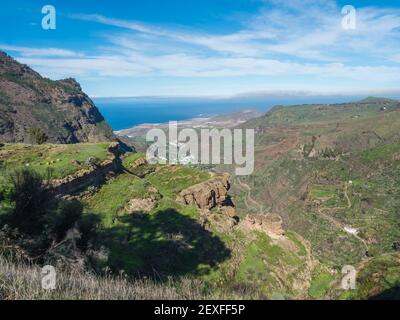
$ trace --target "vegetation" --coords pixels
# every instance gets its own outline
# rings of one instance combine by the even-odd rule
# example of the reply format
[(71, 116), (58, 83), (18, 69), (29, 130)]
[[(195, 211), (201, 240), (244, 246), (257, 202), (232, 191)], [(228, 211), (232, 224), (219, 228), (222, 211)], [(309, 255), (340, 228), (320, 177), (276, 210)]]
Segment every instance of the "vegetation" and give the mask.
[(317, 269), (313, 272), (311, 284), (309, 290), (309, 294), (311, 298), (315, 299), (319, 299), (324, 297), (330, 288), (331, 286), (332, 281), (334, 280), (334, 276), (332, 275), (328, 272), (320, 269)]
[(4, 173), (19, 168), (28, 168), (38, 173), (42, 176), (46, 176), (50, 171), (53, 179), (63, 178), (74, 173), (79, 170), (90, 167), (89, 159), (97, 159), (97, 161), (104, 161), (110, 157), (107, 150), (109, 144), (105, 143), (99, 144), (85, 144), (63, 145), (50, 144), (38, 145), (16, 144), (7, 144), (0, 149), (4, 155), (1, 159), (0, 164), (1, 171), (0, 176)]
[(400, 254), (386, 254), (368, 261), (361, 269), (358, 273), (356, 285), (356, 289), (341, 294), (340, 299), (374, 299), (372, 300), (400, 299), (400, 277), (399, 273), (400, 263)]
[[(59, 254), (59, 250), (63, 250), (62, 256), (67, 259), (69, 256), (73, 260), (89, 248), (90, 242), (95, 238), (96, 220), (88, 216), (82, 217), (83, 208), (79, 202), (73, 201), (60, 200), (53, 197), (45, 185), (41, 176), (27, 169), (13, 171), (10, 177), (12, 187), (7, 194), (2, 193), (3, 201), (14, 204), (9, 209), (1, 214), (0, 219), (1, 230), (0, 235), (0, 253), (12, 257), (21, 257), (28, 261), (42, 262), (55, 260)], [(67, 245), (72, 243), (72, 249)]]
[(148, 180), (163, 194), (173, 197), (182, 190), (189, 187), (193, 185), (207, 180), (210, 176), (207, 172), (201, 171), (191, 167), (183, 166), (165, 166), (153, 174), (148, 177)]
[[(0, 147), (0, 251), (0, 274), (8, 274), (9, 278), (0, 277), (0, 296), (7, 299), (22, 298), (100, 299), (107, 298), (161, 298), (184, 299), (188, 298), (313, 299), (339, 298), (343, 299), (398, 298), (400, 282), (399, 254), (400, 242), (400, 143), (397, 130), (400, 123), (400, 116), (397, 102), (368, 99), (359, 103), (334, 106), (304, 106), (274, 109), (265, 117), (254, 119), (243, 125), (257, 128), (256, 169), (253, 175), (235, 182), (231, 193), (240, 223), (217, 209), (205, 214), (196, 208), (176, 203), (176, 196), (180, 191), (211, 178), (208, 171), (189, 166), (149, 165), (142, 161), (144, 155), (133, 153), (121, 157), (121, 170), (77, 194), (67, 196), (69, 200), (53, 197), (48, 181), (66, 177), (108, 159), (107, 144), (41, 145), (6, 144)], [(25, 276), (28, 271), (38, 277), (38, 265), (53, 263), (64, 270), (54, 293), (41, 291), (33, 278)], [(285, 235), (277, 236), (257, 224), (245, 223), (246, 214), (277, 213), (285, 220)], [(354, 265), (358, 272), (356, 291), (340, 290), (341, 268), (347, 264)], [(139, 210), (131, 210), (132, 202), (146, 204)], [(97, 285), (103, 287), (102, 294), (96, 289)]]
[(185, 278), (175, 281), (171, 280), (165, 283), (159, 283), (146, 279), (129, 280), (122, 274), (118, 276), (111, 276), (109, 275), (101, 276), (91, 273), (78, 270), (74, 270), (66, 272), (61, 272), (57, 274), (57, 285), (55, 290), (43, 290), (40, 285), (42, 277), (41, 269), (34, 265), (29, 265), (19, 262), (13, 262), (0, 256), (0, 299), (5, 300), (47, 300), (51, 299), (64, 300), (147, 300), (155, 299), (166, 300), (174, 299), (178, 300), (195, 299), (209, 299), (214, 297), (209, 294), (204, 293), (200, 282)]
[(29, 133), (30, 139), (32, 143), (40, 145), (46, 142), (48, 138), (46, 134), (42, 129), (38, 128), (31, 128), (29, 131)]

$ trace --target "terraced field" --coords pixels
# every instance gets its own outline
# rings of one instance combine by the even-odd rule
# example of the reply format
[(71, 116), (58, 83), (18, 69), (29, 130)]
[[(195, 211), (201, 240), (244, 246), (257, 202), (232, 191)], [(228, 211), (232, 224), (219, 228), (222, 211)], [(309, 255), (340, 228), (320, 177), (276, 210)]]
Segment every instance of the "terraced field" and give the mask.
[[(369, 98), (359, 103), (327, 106), (319, 105), (275, 108), (265, 116), (248, 122), (244, 127), (255, 128), (258, 133), (256, 140), (256, 171), (244, 182), (250, 187), (252, 199), (264, 207), (265, 212), (278, 212), (285, 221), (287, 229), (295, 231), (311, 244), (312, 255), (322, 264), (323, 272), (316, 272), (310, 288), (310, 297), (321, 298), (331, 290), (334, 280), (340, 278), (343, 265), (362, 265), (367, 261), (381, 261), (379, 257), (394, 254), (399, 250), (400, 231), (400, 133), (400, 103), (393, 100)], [(239, 191), (235, 197), (240, 208), (245, 209), (247, 205)], [(342, 297), (354, 298), (362, 296), (355, 294), (347, 294)], [(293, 144), (285, 143), (292, 140), (295, 135), (298, 143)], [(400, 275), (400, 269), (392, 277), (397, 280)], [(243, 184), (243, 181), (237, 181), (237, 185)]]

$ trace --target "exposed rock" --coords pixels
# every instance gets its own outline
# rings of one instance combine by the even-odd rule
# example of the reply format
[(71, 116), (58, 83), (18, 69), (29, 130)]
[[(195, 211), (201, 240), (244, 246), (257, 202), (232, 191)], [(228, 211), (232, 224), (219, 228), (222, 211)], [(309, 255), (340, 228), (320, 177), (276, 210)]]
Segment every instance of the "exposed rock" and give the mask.
[(285, 233), (283, 227), (283, 223), (282, 219), (279, 215), (275, 214), (270, 214), (264, 215), (259, 214), (255, 215), (247, 215), (244, 220), (240, 223), (241, 227), (248, 229), (261, 231), (267, 233), (271, 238), (275, 239), (279, 239), (284, 236)]
[(72, 175), (66, 177), (62, 179), (58, 179), (52, 180), (47, 182), (52, 191), (56, 196), (60, 196), (71, 195), (78, 192), (83, 190), (89, 187), (96, 187), (102, 184), (107, 178), (116, 174), (120, 170), (119, 159), (117, 158), (113, 158), (102, 162), (96, 166), (91, 167), (88, 169), (83, 169), (78, 171)]
[(231, 218), (233, 218), (237, 217), (237, 213), (235, 208), (231, 206), (224, 206), (220, 208), (221, 212), (221, 213)]
[(0, 51), (0, 142), (23, 142), (28, 143), (32, 142), (32, 129), (40, 129), (48, 138), (48, 142), (59, 143), (97, 142), (112, 141), (117, 139), (92, 101), (81, 89), (80, 84), (73, 79), (54, 81), (45, 78), (30, 68), (17, 62), (6, 54)]
[(80, 166), (81, 164), (82, 163), (78, 160), (74, 160), (76, 159), (72, 160), (71, 159), (71, 163), (76, 166)]
[(141, 199), (139, 198), (131, 199), (127, 205), (126, 204), (125, 210), (129, 213), (133, 214), (134, 213), (139, 213), (148, 212), (150, 211), (157, 206), (157, 200), (155, 196), (150, 196), (152, 197)]
[(109, 146), (107, 150), (107, 151), (115, 156), (121, 155), (120, 154), (121, 152), (119, 143), (117, 142), (112, 142)]
[(148, 187), (148, 192), (152, 193), (156, 193), (157, 195), (158, 191), (157, 188), (153, 187), (155, 186), (152, 186)]
[(176, 201), (181, 204), (188, 205), (192, 205), (196, 206), (200, 209), (211, 209), (219, 205), (223, 205), (227, 198), (227, 194), (230, 187), (230, 178), (229, 174), (226, 173), (222, 174), (216, 175), (206, 182), (200, 183), (182, 191), (178, 195)]
[(157, 166), (149, 164), (145, 157), (141, 157), (130, 164), (128, 169), (130, 173), (131, 173), (141, 178), (143, 178), (149, 174), (155, 172), (157, 168)]
[(239, 222), (235, 219), (225, 215), (217, 214), (212, 214), (206, 216), (203, 223), (206, 228), (210, 230), (212, 230), (208, 227), (211, 226), (221, 232), (228, 232), (232, 230), (238, 223)]
[(132, 163), (130, 164), (130, 168), (132, 169), (145, 165), (149, 164), (148, 163), (146, 159), (147, 158), (141, 157), (143, 158), (140, 158), (136, 160)]

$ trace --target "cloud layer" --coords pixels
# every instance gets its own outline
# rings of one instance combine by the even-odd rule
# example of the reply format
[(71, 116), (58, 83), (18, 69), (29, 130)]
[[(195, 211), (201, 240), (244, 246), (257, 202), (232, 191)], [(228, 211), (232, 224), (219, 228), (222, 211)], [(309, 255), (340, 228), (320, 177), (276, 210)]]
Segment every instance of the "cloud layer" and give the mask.
[(282, 79), (301, 78), (318, 88), (319, 81), (340, 82), (356, 81), (360, 89), (365, 82), (365, 88), (377, 87), (383, 83), (387, 86), (395, 87), (395, 82), (400, 80), (400, 12), (398, 8), (388, 9), (373, 7), (357, 8), (357, 26), (355, 30), (343, 30), (341, 8), (333, 1), (300, 1), (266, 0), (264, 6), (257, 13), (240, 21), (242, 27), (234, 32), (225, 34), (205, 32), (189, 28), (185, 26), (165, 27), (161, 25), (151, 25), (137, 21), (123, 20), (98, 14), (81, 14), (69, 15), (70, 19), (90, 22), (112, 27), (117, 30), (99, 39), (100, 46), (90, 49), (91, 55), (62, 48), (29, 48), (0, 44), (0, 49), (18, 53), (20, 61), (26, 63), (53, 78), (72, 76), (82, 79), (155, 77), (188, 78), (217, 78), (262, 77), (271, 82), (276, 76)]

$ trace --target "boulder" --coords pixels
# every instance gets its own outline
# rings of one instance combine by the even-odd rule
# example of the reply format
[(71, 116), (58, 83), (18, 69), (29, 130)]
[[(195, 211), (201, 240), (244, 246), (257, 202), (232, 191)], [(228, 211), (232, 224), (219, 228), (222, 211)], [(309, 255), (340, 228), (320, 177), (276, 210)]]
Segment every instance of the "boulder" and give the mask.
[(125, 208), (126, 211), (131, 214), (135, 213), (139, 213), (148, 212), (155, 208), (157, 205), (157, 201), (156, 197), (152, 196), (151, 197), (142, 199), (138, 198), (131, 199), (128, 203)]
[(176, 199), (177, 202), (184, 205), (192, 205), (197, 207), (200, 209), (211, 209), (217, 206), (222, 206), (227, 198), (227, 194), (230, 187), (230, 178), (229, 174), (217, 174), (209, 180), (202, 183), (197, 184), (188, 188), (184, 190), (179, 193)]
[(221, 208), (221, 212), (222, 214), (227, 216), (231, 218), (233, 218), (237, 216), (237, 213), (235, 208), (231, 206), (225, 206)]
[(148, 164), (147, 160), (145, 160), (147, 159), (143, 157), (141, 158), (140, 158), (136, 160), (130, 164), (130, 168), (132, 169)]
[(241, 224), (248, 229), (262, 231), (268, 234), (271, 238), (276, 239), (283, 237), (285, 233), (283, 227), (283, 223), (282, 219), (279, 215), (270, 213), (265, 215), (260, 214), (254, 215), (247, 215)]
[(111, 142), (109, 146), (108, 147), (107, 151), (115, 156), (118, 156), (120, 153), (120, 146), (118, 142)]

